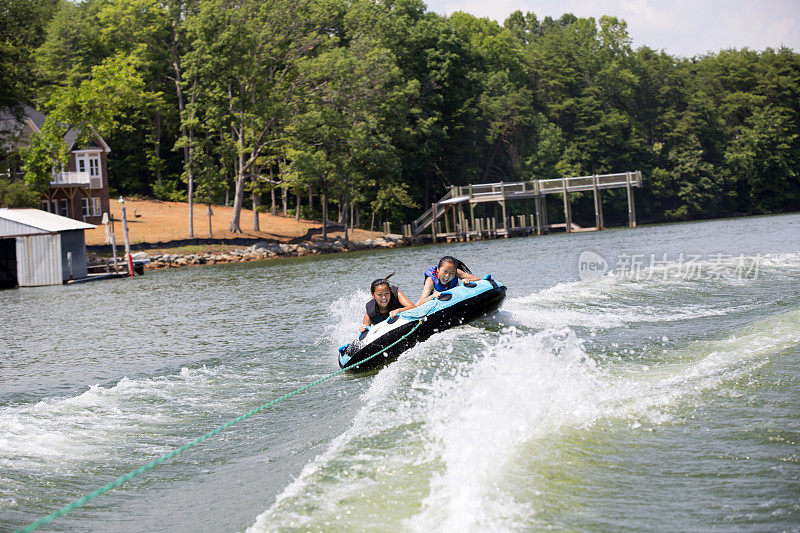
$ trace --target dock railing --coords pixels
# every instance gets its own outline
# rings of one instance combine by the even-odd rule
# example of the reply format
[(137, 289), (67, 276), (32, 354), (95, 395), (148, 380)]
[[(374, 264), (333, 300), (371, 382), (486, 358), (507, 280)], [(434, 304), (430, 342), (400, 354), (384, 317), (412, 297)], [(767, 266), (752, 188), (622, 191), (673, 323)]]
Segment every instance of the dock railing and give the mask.
[(574, 192), (597, 191), (615, 188), (641, 187), (642, 177), (640, 170), (629, 172), (549, 179), (481, 184), (473, 184), (465, 186), (454, 186), (418, 218), (411, 223), (411, 233), (415, 236), (419, 235), (445, 213), (449, 206), (462, 203), (473, 204), (487, 202), (505, 202), (511, 200), (521, 200), (542, 198), (549, 194), (568, 194)]

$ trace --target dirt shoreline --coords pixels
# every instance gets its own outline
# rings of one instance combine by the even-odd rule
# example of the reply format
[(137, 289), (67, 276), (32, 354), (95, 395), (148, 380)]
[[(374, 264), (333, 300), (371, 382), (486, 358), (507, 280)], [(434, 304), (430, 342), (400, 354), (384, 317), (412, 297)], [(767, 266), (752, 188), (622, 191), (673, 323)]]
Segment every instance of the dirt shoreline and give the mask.
[[(257, 231), (253, 210), (242, 209), (240, 216), (240, 232), (234, 233), (228, 229), (234, 208), (222, 205), (211, 205), (212, 216), (208, 215), (208, 205), (195, 205), (193, 211), (193, 237), (188, 237), (188, 204), (139, 198), (126, 198), (125, 205), (130, 249), (136, 258), (150, 260), (144, 268), (155, 269), (259, 260), (343, 252), (373, 248), (404, 246), (411, 243), (396, 235), (386, 236), (381, 233), (356, 228), (345, 233), (342, 225), (328, 225), (328, 241), (321, 240), (322, 226), (321, 222), (259, 212)], [(103, 224), (85, 231), (87, 250), (91, 259), (102, 261), (112, 256), (112, 247)], [(121, 220), (122, 205), (117, 198), (110, 201), (110, 213), (113, 219), (108, 229), (115, 234), (117, 258), (121, 260), (124, 253), (124, 238)]]
[[(208, 206), (203, 204), (193, 206), (193, 236), (188, 235), (188, 204), (180, 202), (171, 202), (146, 199), (129, 198), (124, 201), (130, 243), (134, 249), (163, 247), (170, 244), (191, 241), (237, 242), (249, 239), (254, 243), (262, 240), (271, 242), (296, 243), (311, 239), (321, 233), (322, 222), (302, 219), (298, 220), (290, 216), (258, 213), (259, 231), (255, 229), (253, 210), (242, 209), (240, 216), (240, 232), (229, 231), (230, 220), (233, 213), (233, 207), (221, 205), (211, 205), (213, 215), (209, 218), (207, 214)], [(118, 199), (111, 199), (110, 204), (110, 213), (114, 220), (109, 228), (114, 230), (118, 251), (124, 242), (121, 220), (121, 205)], [(86, 244), (91, 248), (105, 246), (107, 242), (105, 226), (100, 224), (94, 228), (85, 231)], [(382, 233), (355, 228), (348, 233), (349, 240), (360, 241), (382, 236)], [(344, 231), (339, 227), (328, 232), (329, 239), (344, 238)]]

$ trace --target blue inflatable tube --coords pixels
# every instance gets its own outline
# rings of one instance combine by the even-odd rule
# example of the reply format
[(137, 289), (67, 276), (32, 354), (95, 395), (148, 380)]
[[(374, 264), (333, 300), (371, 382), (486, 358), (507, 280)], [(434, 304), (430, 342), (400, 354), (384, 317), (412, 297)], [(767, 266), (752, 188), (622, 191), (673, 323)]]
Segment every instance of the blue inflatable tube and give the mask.
[[(364, 372), (381, 366), (393, 361), (403, 352), (416, 344), (425, 340), (435, 333), (458, 325), (467, 323), (481, 316), (495, 311), (505, 298), (506, 288), (487, 275), (479, 281), (463, 283), (452, 289), (442, 292), (439, 298), (433, 299), (416, 308), (400, 313), (396, 316), (371, 327), (352, 342), (339, 348), (339, 366), (352, 372)], [(375, 354), (381, 354), (370, 359)]]

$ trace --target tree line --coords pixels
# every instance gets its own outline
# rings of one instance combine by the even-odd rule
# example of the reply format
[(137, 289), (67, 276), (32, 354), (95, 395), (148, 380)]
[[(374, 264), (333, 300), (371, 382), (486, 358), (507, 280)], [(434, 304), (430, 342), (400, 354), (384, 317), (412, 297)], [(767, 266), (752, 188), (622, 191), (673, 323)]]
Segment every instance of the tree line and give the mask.
[[(31, 190), (45, 186), (51, 160), (66, 157), (58, 142), (67, 124), (102, 134), (114, 151), (109, 161), (113, 192), (199, 203), (230, 203), (235, 207), (230, 230), (240, 231), (240, 208), (276, 209), (302, 216), (370, 227), (381, 221), (408, 222), (453, 185), (586, 175), (641, 169), (646, 186), (636, 196), (640, 221), (676, 220), (796, 210), (800, 207), (800, 57), (792, 49), (728, 50), (687, 59), (645, 47), (633, 49), (625, 21), (613, 17), (581, 18), (566, 13), (558, 19), (515, 11), (503, 24), (459, 12), (444, 17), (429, 11), (422, 0), (168, 0), (8, 0), (0, 15), (3, 38), (0, 66), (0, 106), (10, 108), (32, 102), (50, 117), (44, 132), (17, 160)], [(606, 218), (624, 220), (624, 198), (610, 191)], [(20, 195), (8, 182), (0, 184), (7, 197)], [(591, 201), (577, 194), (573, 202)]]

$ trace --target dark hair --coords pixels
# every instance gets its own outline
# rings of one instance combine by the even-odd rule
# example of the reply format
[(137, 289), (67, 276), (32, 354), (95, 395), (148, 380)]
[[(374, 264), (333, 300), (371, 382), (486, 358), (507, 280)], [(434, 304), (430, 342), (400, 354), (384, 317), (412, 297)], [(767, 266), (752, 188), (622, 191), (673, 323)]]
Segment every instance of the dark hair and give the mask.
[(443, 256), (440, 260), (437, 267), (441, 267), (444, 263), (450, 263), (457, 267), (456, 268), (461, 270), (466, 273), (471, 273), (468, 267), (461, 261), (451, 256)]
[(374, 294), (377, 288), (382, 285), (389, 285), (389, 279), (396, 273), (392, 271), (392, 273), (382, 278), (377, 279), (372, 282), (370, 290), (371, 294)]

